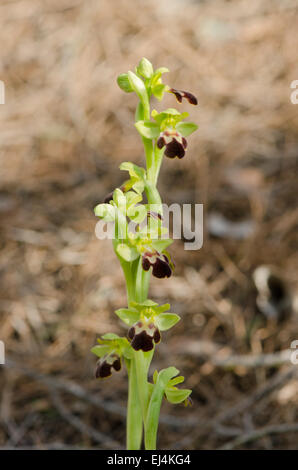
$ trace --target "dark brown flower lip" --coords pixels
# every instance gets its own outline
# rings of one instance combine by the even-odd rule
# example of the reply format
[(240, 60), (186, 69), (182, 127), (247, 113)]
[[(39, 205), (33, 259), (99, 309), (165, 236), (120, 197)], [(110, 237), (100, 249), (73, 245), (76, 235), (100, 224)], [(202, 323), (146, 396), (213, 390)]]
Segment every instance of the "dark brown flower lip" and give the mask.
[(196, 97), (191, 93), (186, 91), (174, 89), (175, 88), (170, 88), (169, 92), (174, 94), (178, 102), (181, 103), (184, 97), (190, 104), (194, 105), (198, 105), (198, 101)]
[(113, 367), (115, 371), (119, 371), (121, 368), (121, 357), (114, 353), (109, 355), (108, 355), (101, 358), (97, 363), (95, 371), (95, 377), (98, 378), (107, 378), (111, 376), (112, 374), (112, 369)]
[(137, 351), (141, 350), (145, 352), (149, 351), (153, 349), (155, 344), (159, 343), (161, 339), (161, 335), (159, 330), (156, 325), (152, 321), (148, 324), (145, 322), (139, 321), (129, 329), (128, 333), (128, 337), (131, 341), (131, 346)]
[(165, 152), (165, 156), (172, 158), (176, 157), (180, 159), (184, 157), (185, 153), (185, 149), (187, 148), (187, 141), (178, 131), (174, 130), (166, 130), (161, 133), (157, 141), (157, 147), (161, 150), (164, 146), (166, 147)]
[(152, 273), (155, 277), (160, 278), (170, 277), (172, 273), (172, 269), (169, 261), (167, 257), (163, 254), (161, 254), (156, 251), (155, 253), (145, 252), (142, 256), (142, 266), (145, 271), (148, 271), (152, 265)]
[(184, 157), (185, 153), (185, 148), (184, 150), (183, 144), (179, 143), (174, 137), (171, 142), (167, 144), (166, 145), (165, 156), (167, 156), (169, 158), (174, 158), (176, 157), (180, 159)]

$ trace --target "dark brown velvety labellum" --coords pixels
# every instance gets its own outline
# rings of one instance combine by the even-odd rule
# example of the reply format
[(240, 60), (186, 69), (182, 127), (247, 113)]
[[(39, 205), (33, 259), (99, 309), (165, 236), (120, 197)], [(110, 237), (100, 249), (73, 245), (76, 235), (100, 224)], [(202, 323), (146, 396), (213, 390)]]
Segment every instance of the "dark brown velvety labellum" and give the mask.
[(132, 340), (135, 334), (135, 329), (133, 325), (128, 331), (128, 337), (131, 341)]
[(185, 151), (183, 145), (174, 138), (173, 137), (172, 141), (167, 144), (166, 145), (165, 156), (172, 158), (178, 157), (180, 159), (184, 157), (185, 153)]
[(144, 253), (142, 260), (142, 266), (145, 271), (148, 271), (151, 266), (153, 267), (152, 273), (155, 277), (160, 278), (171, 277), (172, 271), (168, 258), (164, 255), (156, 252), (154, 253)]
[(148, 258), (147, 258), (143, 256), (142, 261), (142, 268), (146, 271), (148, 271), (150, 268), (151, 264)]
[(167, 261), (166, 257), (163, 257), (163, 259), (161, 258), (157, 258), (157, 259), (153, 266), (153, 272), (152, 272), (155, 277), (160, 278), (170, 277), (172, 273), (172, 271), (168, 261)]
[(197, 98), (191, 93), (186, 91), (174, 89), (175, 88), (171, 88), (169, 91), (174, 94), (178, 102), (181, 103), (183, 98), (185, 98), (189, 103), (193, 105), (197, 105), (198, 103)]
[(119, 371), (121, 368), (121, 358), (116, 354), (110, 354), (112, 355), (107, 355), (103, 357), (98, 361), (97, 366), (95, 372), (95, 377), (98, 378), (106, 378), (111, 376), (113, 367), (115, 371)]
[(161, 338), (161, 336), (160, 332), (158, 328), (157, 327), (154, 333), (154, 336), (153, 337), (154, 341), (156, 344), (160, 342)]
[(153, 349), (153, 337), (149, 336), (144, 329), (142, 332), (136, 335), (135, 336), (131, 344), (133, 348), (137, 351), (139, 350), (143, 350), (145, 352), (149, 351)]
[(121, 360), (119, 357), (114, 361), (113, 366), (114, 370), (115, 368), (115, 371), (119, 371), (121, 368)]
[(99, 361), (95, 373), (95, 377), (98, 378), (106, 378), (110, 376), (111, 376), (111, 368), (112, 366), (105, 361), (103, 362)]
[(162, 136), (158, 138), (157, 142), (157, 146), (159, 149), (163, 148), (166, 143), (164, 138)]
[(153, 322), (150, 322), (148, 325), (146, 322), (138, 321), (129, 331), (129, 337), (132, 341), (131, 340), (131, 345), (136, 351), (141, 350), (145, 352), (153, 349), (154, 343), (158, 343), (160, 341), (161, 337), (159, 330)]

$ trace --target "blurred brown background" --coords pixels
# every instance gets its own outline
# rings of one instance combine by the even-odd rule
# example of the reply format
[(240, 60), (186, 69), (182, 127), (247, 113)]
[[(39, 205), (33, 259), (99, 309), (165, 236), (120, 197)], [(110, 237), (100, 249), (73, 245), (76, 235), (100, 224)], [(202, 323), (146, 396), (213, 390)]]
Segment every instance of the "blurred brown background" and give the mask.
[[(0, 448), (120, 448), (125, 442), (125, 413), (127, 380), (124, 370), (105, 382), (93, 379), (96, 358), (89, 352), (98, 335), (110, 331), (126, 334), (113, 310), (126, 305), (124, 281), (110, 242), (96, 240), (93, 207), (121, 182), (124, 174), (117, 169), (121, 161), (130, 160), (144, 165), (141, 143), (132, 123), (137, 97), (123, 93), (116, 85), (117, 74), (132, 69), (143, 55), (152, 61), (155, 67), (167, 66), (170, 70), (163, 81), (174, 87), (189, 90), (198, 96), (200, 107), (182, 106), (201, 127), (189, 140), (189, 149), (184, 160), (164, 161), (158, 186), (165, 203), (204, 203), (205, 243), (199, 252), (184, 251), (183, 242), (177, 241), (171, 249), (177, 267), (172, 279), (152, 282), (150, 297), (158, 302), (170, 301), (173, 310), (182, 316), (182, 322), (164, 336), (151, 369), (175, 365), (186, 378), (186, 386), (193, 389), (193, 409), (164, 404), (158, 448), (215, 449), (219, 448), (266, 449), (297, 449), (298, 411), (297, 365), (291, 365), (289, 349), (292, 341), (298, 339), (297, 308), (298, 268), (297, 209), (298, 107), (290, 103), (291, 81), (298, 79), (297, 48), (298, 1), (265, 0), (236, 1), (140, 0), (44, 0), (2, 0), (0, 6), (1, 78), (6, 84), (6, 104), (0, 106), (1, 134), (0, 202), (1, 238), (0, 267), (0, 338), (6, 345), (6, 366), (0, 366)], [(167, 97), (160, 107), (177, 106), (172, 95)]]

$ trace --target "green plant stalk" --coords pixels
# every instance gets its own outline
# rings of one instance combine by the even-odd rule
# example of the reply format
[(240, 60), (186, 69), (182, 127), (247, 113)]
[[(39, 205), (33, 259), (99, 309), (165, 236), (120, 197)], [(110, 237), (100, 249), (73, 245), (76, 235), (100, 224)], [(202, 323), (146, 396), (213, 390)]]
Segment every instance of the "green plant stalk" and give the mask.
[(146, 368), (146, 362), (143, 351), (134, 351), (134, 360), (136, 369), (136, 373), (138, 389), (139, 398), (141, 405), (143, 421), (145, 426), (149, 394), (148, 386), (147, 381), (147, 374), (149, 366)]
[(137, 382), (135, 366), (135, 362), (132, 360), (126, 360), (126, 364), (128, 372), (129, 383), (128, 398), (127, 411), (126, 438), (126, 442), (127, 450), (139, 450), (141, 446), (143, 430), (143, 426), (142, 413), (139, 400)]

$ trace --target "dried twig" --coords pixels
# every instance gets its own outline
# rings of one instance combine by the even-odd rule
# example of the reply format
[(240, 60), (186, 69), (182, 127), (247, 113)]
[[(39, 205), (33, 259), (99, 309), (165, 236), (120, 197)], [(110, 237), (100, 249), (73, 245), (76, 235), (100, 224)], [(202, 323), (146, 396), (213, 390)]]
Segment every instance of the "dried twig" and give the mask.
[(75, 428), (79, 430), (83, 435), (86, 434), (97, 443), (105, 444), (106, 447), (116, 449), (123, 449), (122, 445), (105, 434), (98, 431), (90, 426), (86, 424), (80, 419), (69, 411), (63, 403), (59, 394), (56, 390), (52, 389), (51, 392), (51, 397), (54, 405), (61, 416)]
[(217, 416), (213, 422), (214, 425), (224, 421), (229, 420), (233, 418), (237, 415), (243, 412), (252, 406), (257, 402), (261, 400), (280, 387), (291, 379), (298, 374), (298, 369), (295, 365), (283, 372), (281, 372), (274, 376), (269, 380), (261, 387), (257, 389), (254, 393), (245, 398), (227, 410), (221, 413)]
[(231, 450), (235, 448), (248, 442), (254, 441), (260, 439), (265, 436), (276, 434), (283, 434), (291, 432), (298, 432), (298, 423), (284, 423), (286, 424), (268, 426), (263, 428), (246, 433), (240, 436), (220, 447), (219, 450)]

